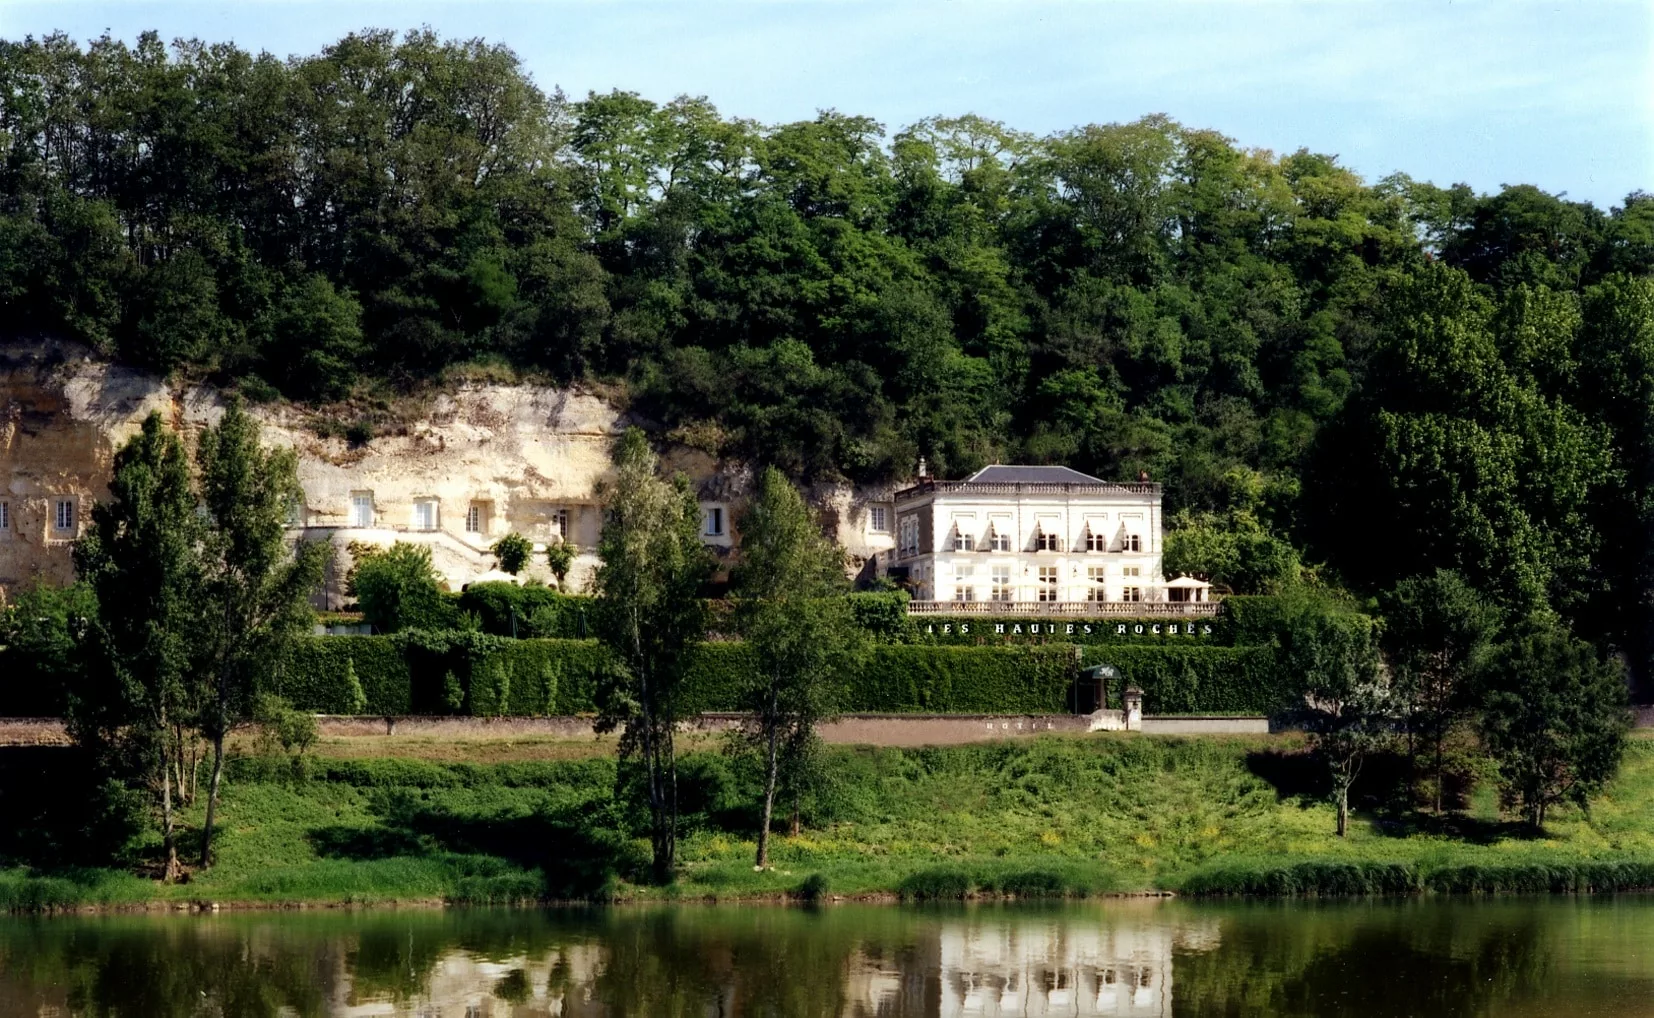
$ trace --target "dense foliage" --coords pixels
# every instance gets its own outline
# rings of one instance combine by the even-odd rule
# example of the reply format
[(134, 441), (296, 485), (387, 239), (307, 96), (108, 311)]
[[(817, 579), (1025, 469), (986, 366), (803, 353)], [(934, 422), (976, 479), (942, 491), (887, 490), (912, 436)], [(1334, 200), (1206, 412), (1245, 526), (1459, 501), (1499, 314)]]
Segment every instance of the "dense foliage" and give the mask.
[(1109, 477), (1148, 472), (1166, 483), (1168, 514), (1188, 535), (1167, 544), (1173, 562), (1246, 592), (1276, 590), (1304, 559), (1367, 591), (1449, 567), (1507, 608), (1612, 620), (1592, 631), (1647, 671), (1653, 578), (1654, 201), (1639, 192), (1608, 212), (1521, 184), (1487, 196), (1394, 176), (1368, 184), (1324, 154), (1261, 152), (1157, 116), (1036, 137), (974, 116), (930, 118), (892, 133), (868, 118), (828, 111), (811, 121), (767, 126), (724, 116), (701, 98), (658, 103), (621, 91), (573, 100), (538, 88), (504, 46), (374, 31), (286, 61), (220, 44), (44, 38), (0, 43), (0, 307), (15, 334), (70, 337), (151, 369), (238, 382), (249, 395), (326, 399), (393, 391), (462, 367), (603, 383), (689, 446), (775, 464), (797, 477), (901, 477), (922, 453), (946, 476), (995, 460), (1062, 462)]

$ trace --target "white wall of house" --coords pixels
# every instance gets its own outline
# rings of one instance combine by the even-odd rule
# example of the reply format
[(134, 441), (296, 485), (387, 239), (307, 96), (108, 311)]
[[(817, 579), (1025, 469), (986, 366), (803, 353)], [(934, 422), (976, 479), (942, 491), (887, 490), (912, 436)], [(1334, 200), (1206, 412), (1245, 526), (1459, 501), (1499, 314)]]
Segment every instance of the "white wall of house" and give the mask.
[(1025, 485), (1026, 491), (977, 490), (1007, 486), (963, 484), (898, 499), (895, 565), (908, 567), (917, 600), (1100, 601), (1164, 601), (1160, 492), (1154, 485), (1095, 485), (1090, 491), (1076, 484), (1059, 493), (1040, 491), (1052, 485)]

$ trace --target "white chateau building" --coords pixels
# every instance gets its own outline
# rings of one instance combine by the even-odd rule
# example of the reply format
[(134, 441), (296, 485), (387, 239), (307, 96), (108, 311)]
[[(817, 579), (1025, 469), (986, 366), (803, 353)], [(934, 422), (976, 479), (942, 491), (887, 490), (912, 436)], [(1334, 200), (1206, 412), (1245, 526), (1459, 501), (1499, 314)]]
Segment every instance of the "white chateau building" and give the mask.
[(916, 484), (895, 493), (896, 541), (894, 571), (905, 576), (914, 596), (912, 613), (1016, 615), (1134, 616), (1210, 614), (1218, 609), (1210, 599), (1210, 584), (1186, 576), (1168, 581), (1162, 574), (1161, 485), (1149, 482), (1107, 482), (1065, 467), (993, 465), (961, 481), (940, 481), (921, 476)]

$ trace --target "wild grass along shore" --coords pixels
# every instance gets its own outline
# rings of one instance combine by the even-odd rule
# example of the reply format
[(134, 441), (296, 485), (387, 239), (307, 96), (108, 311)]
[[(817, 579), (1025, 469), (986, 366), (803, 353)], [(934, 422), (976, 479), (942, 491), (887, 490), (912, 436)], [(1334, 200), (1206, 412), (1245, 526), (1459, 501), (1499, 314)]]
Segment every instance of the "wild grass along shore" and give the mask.
[(1500, 819), (1494, 790), (1484, 782), (1444, 818), (1397, 805), (1396, 768), (1377, 762), (1360, 788), (1358, 822), (1342, 841), (1300, 741), (1291, 736), (1211, 738), (1093, 736), (924, 749), (828, 748), (822, 783), (799, 799), (801, 830), (786, 834), (793, 804), (784, 802), (770, 870), (753, 869), (754, 773), (712, 739), (695, 744), (683, 759), (680, 783), (686, 831), (677, 878), (667, 886), (649, 885), (645, 819), (616, 799), (617, 766), (611, 741), (537, 739), (454, 742), (395, 738), (325, 740), (297, 776), (285, 758), (238, 754), (229, 772), (216, 864), (171, 887), (142, 875), (154, 839), (137, 838), (124, 857), (104, 865), (61, 866), (74, 852), (54, 846), (67, 805), (52, 795), (51, 769), (66, 762), (61, 748), (6, 749), (0, 767), (16, 820), (0, 875), (0, 907), (15, 911), (87, 908), (324, 905), (869, 897), (1072, 896), (1157, 891), (1191, 894), (1366, 894), (1605, 891), (1654, 888), (1654, 739), (1634, 739), (1619, 776), (1589, 811), (1557, 810), (1542, 836)]

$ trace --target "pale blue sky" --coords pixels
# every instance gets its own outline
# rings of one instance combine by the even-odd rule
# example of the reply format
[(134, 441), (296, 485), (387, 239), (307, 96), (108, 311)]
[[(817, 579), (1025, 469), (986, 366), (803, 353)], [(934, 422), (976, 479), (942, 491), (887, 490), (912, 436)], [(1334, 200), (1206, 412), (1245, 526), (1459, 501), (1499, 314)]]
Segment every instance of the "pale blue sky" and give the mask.
[(1421, 2), (1192, 2), (1139, 0), (835, 2), (646, 3), (623, 0), (474, 0), (468, 3), (284, 0), (105, 2), (0, 0), (0, 36), (10, 39), (60, 28), (83, 40), (107, 31), (126, 39), (153, 27), (165, 37), (197, 36), (284, 55), (313, 52), (352, 28), (431, 26), (447, 36), (483, 36), (510, 44), (543, 87), (560, 86), (572, 96), (621, 86), (662, 101), (680, 93), (707, 95), (726, 113), (768, 122), (804, 118), (825, 107), (872, 115), (893, 129), (926, 115), (976, 112), (1037, 133), (1164, 112), (1189, 125), (1217, 128), (1246, 146), (1331, 152), (1371, 180), (1397, 169), (1444, 184), (1463, 180), (1483, 191), (1522, 181), (1608, 206), (1637, 188), (1654, 190), (1654, 1)]

